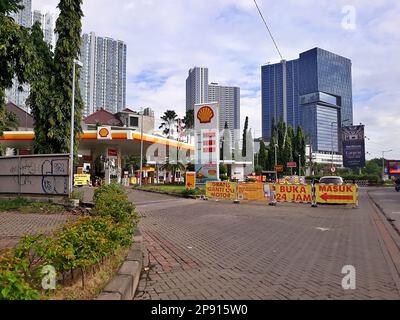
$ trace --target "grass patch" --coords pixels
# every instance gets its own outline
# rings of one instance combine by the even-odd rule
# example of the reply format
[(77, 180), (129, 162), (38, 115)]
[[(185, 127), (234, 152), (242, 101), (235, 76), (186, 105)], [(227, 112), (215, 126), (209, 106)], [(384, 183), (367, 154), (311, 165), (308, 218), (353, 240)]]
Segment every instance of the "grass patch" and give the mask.
[[(166, 193), (171, 193), (181, 195), (185, 193), (186, 189), (185, 185), (145, 185), (140, 188), (140, 189), (145, 190), (156, 191)], [(196, 187), (194, 194), (197, 195), (205, 194), (205, 188), (203, 187)]]
[(22, 198), (16, 198), (14, 199), (0, 199), (0, 211), (12, 211), (17, 210), (22, 207), (25, 206), (29, 205), (31, 203), (27, 200)]
[(85, 287), (82, 286), (80, 272), (75, 272), (75, 281), (64, 286), (60, 285), (58, 289), (47, 298), (50, 300), (93, 300), (100, 294), (103, 289), (116, 274), (127, 256), (129, 248), (120, 248), (112, 255), (104, 260), (104, 263), (91, 268), (92, 270), (85, 272)]
[(57, 214), (64, 213), (68, 210), (62, 205), (59, 205), (47, 202), (35, 202), (22, 198), (17, 198), (13, 199), (0, 199), (0, 212), (12, 211), (19, 212), (25, 214)]

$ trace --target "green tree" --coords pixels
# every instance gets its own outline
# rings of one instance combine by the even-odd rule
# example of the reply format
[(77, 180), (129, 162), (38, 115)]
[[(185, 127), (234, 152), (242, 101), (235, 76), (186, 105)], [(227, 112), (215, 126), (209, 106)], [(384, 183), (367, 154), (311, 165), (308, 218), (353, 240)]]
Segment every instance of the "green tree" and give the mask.
[(75, 136), (74, 151), (76, 154), (78, 147), (78, 137), (81, 132), (81, 122), (83, 106), (83, 102), (81, 97), (78, 83), (79, 75), (79, 68), (76, 68), (76, 76), (73, 80), (72, 73), (75, 59), (78, 59), (80, 52), (82, 21), (83, 13), (81, 8), (82, 4), (82, 0), (60, 0), (58, 7), (60, 13), (56, 23), (55, 33), (58, 35), (54, 56), (54, 72), (51, 77), (49, 94), (50, 94), (48, 119), (47, 126), (44, 130), (46, 133), (46, 146), (41, 145), (41, 151), (48, 153), (66, 153), (70, 151), (71, 115), (72, 86), (74, 80), (76, 84), (75, 101), (75, 121), (74, 128)]
[[(275, 162), (275, 146), (277, 143), (276, 137), (274, 136), (272, 136), (270, 140), (269, 147), (268, 145), (267, 162), (266, 169), (269, 170), (274, 170)], [(277, 155), (279, 151), (279, 148), (277, 148)]]
[(262, 170), (267, 170), (268, 167), (267, 162), (267, 156), (268, 156), (266, 147), (264, 142), (261, 138), (260, 143), (260, 147), (258, 155), (258, 165), (262, 167)]
[[(29, 37), (29, 33), (27, 29), (19, 25), (11, 18), (7, 14), (15, 11), (21, 8), (20, 1), (14, 0), (2, 0), (0, 6), (0, 137), (4, 131), (14, 129), (17, 125), (15, 116), (5, 110), (5, 89), (11, 87), (14, 77), (22, 84), (26, 82), (27, 75), (31, 66), (35, 61), (33, 52)], [(0, 153), (4, 152), (0, 147)]]
[(191, 110), (187, 110), (186, 113), (185, 118), (184, 116), (183, 123), (185, 124), (185, 128), (186, 130), (190, 130), (194, 129), (194, 111), (192, 108)]
[(246, 139), (248, 128), (248, 123), (249, 119), (250, 118), (246, 117), (245, 123), (243, 131), (242, 140), (242, 157), (246, 157), (247, 150), (247, 146)]
[[(293, 160), (297, 162), (299, 169), (300, 167), (304, 169), (306, 165), (306, 140), (301, 126), (298, 126), (296, 135), (294, 139), (293, 154)], [(301, 175), (301, 172), (299, 172), (299, 175)], [(300, 161), (301, 163), (298, 162)]]
[(286, 123), (282, 120), (280, 120), (277, 126), (277, 132), (278, 152), (278, 164), (285, 164), (284, 153), (285, 142), (287, 129), (286, 127)]
[(21, 3), (22, 0), (0, 0), (0, 14), (8, 14), (13, 12), (17, 12), (19, 10), (23, 9), (24, 7)]
[(27, 105), (31, 108), (33, 117), (35, 122), (34, 132), (35, 130), (34, 152), (39, 154), (48, 153), (54, 150), (48, 148), (47, 136), (49, 128), (48, 123), (48, 119), (51, 115), (51, 111), (49, 103), (51, 99), (49, 92), (50, 92), (50, 86), (51, 76), (54, 72), (53, 67), (53, 57), (50, 46), (43, 40), (43, 34), (40, 23), (36, 22), (33, 26), (31, 32), (31, 38), (37, 59), (37, 64), (36, 62), (29, 77), (29, 81), (31, 86), (30, 94), (27, 100)]
[(159, 129), (163, 129), (163, 134), (167, 136), (168, 138), (172, 138), (174, 128), (176, 127), (178, 116), (174, 110), (167, 110), (161, 118), (162, 122), (159, 128)]
[(168, 161), (160, 167), (160, 170), (170, 172), (172, 179), (172, 183), (175, 183), (176, 172), (179, 171), (182, 173), (184, 173), (186, 169), (184, 165), (180, 162), (175, 163), (171, 163)]
[(293, 161), (293, 146), (294, 136), (294, 132), (293, 128), (289, 125), (288, 124), (286, 135), (284, 147), (282, 157), (283, 161), (283, 165), (286, 167), (286, 173), (288, 174), (292, 172), (292, 170), (288, 168), (287, 167), (287, 163)]

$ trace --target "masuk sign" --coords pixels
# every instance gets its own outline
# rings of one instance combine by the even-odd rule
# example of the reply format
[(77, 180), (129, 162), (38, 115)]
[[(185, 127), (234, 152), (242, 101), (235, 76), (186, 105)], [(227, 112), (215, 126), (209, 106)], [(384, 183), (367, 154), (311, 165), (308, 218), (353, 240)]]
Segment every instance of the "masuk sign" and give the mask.
[(357, 185), (333, 185), (317, 184), (315, 192), (316, 198), (316, 203), (324, 203), (329, 204), (327, 203), (338, 204), (356, 204), (358, 200), (358, 189)]

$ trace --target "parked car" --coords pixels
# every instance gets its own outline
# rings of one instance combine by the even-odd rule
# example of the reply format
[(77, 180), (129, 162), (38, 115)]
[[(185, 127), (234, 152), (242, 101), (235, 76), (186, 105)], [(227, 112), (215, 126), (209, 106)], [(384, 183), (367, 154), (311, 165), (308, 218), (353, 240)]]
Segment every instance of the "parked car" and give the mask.
[(319, 181), (320, 184), (331, 184), (340, 185), (344, 184), (343, 178), (339, 176), (324, 176), (326, 177), (322, 177)]

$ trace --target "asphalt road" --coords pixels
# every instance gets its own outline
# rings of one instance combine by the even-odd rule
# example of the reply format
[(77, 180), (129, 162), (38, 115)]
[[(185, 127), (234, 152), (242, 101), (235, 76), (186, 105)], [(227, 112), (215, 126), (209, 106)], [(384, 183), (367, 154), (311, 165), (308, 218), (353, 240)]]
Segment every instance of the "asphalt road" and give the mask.
[(394, 188), (386, 188), (374, 189), (368, 192), (374, 201), (391, 221), (399, 233), (400, 231), (400, 192), (396, 192)]
[[(385, 228), (391, 228), (384, 217), (369, 201), (365, 189), (360, 189), (360, 209), (343, 206), (320, 206), (316, 208), (301, 204), (278, 204), (277, 208), (259, 204), (236, 204), (198, 200), (189, 200), (131, 190), (129, 197), (135, 203), (142, 217), (140, 226), (147, 249), (147, 271), (142, 274), (136, 299), (329, 299), (400, 299), (398, 262), (400, 257), (397, 239), (393, 240)], [(383, 199), (396, 200), (397, 195), (388, 190), (378, 190), (373, 192), (374, 198), (385, 203), (392, 202), (386, 209), (395, 212), (399, 211), (397, 201), (388, 201)], [(344, 266), (354, 266), (356, 289), (345, 290), (342, 286)]]

